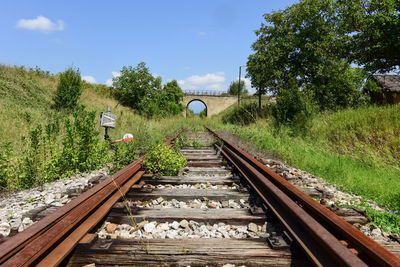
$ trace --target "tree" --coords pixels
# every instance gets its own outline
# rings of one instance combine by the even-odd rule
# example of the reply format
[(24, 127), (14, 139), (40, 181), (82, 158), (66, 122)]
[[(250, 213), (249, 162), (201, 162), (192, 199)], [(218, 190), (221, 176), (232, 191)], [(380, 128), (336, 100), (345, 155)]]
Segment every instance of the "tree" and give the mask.
[(161, 107), (166, 110), (168, 114), (176, 115), (182, 113), (184, 109), (184, 107), (182, 104), (184, 94), (183, 94), (182, 90), (175, 79), (174, 81), (169, 82), (163, 86), (163, 91), (161, 95), (162, 97), (161, 99), (162, 103)]
[(57, 88), (55, 95), (53, 99), (55, 103), (55, 109), (71, 109), (75, 108), (82, 92), (82, 83), (79, 69), (75, 69), (71, 67), (59, 75), (59, 80)]
[(335, 106), (346, 107), (354, 104), (354, 101), (347, 102), (343, 101), (343, 96), (353, 99), (360, 95), (360, 88), (356, 88), (348, 83), (342, 84), (338, 82), (344, 80), (353, 74), (350, 63), (345, 57), (346, 46), (351, 37), (341, 33), (341, 22), (337, 15), (335, 7), (335, 0), (304, 0), (283, 10), (263, 15), (266, 21), (256, 33), (258, 39), (251, 45), (255, 53), (249, 56), (247, 64), (247, 72), (253, 87), (258, 88), (265, 88), (277, 96), (281, 90), (289, 89), (289, 83), (298, 85), (297, 89), (315, 98), (321, 109), (327, 109)]
[(183, 97), (183, 93), (176, 80), (174, 80), (162, 86), (162, 89), (158, 89), (150, 91), (144, 98), (141, 105), (141, 112), (148, 117), (165, 117), (171, 115), (175, 115), (183, 113), (184, 108), (182, 104)]
[[(238, 95), (239, 83), (238, 81), (232, 81), (227, 92), (231, 95)], [(241, 79), (240, 86), (240, 94), (242, 95), (246, 95), (248, 94), (248, 90), (246, 88), (245, 82), (242, 80)]]
[(338, 14), (343, 23), (341, 26), (344, 33), (352, 37), (348, 43), (349, 53), (349, 58), (353, 60), (360, 65), (364, 66), (367, 71), (384, 73), (399, 69), (400, 61), (400, 44), (399, 40), (400, 32), (400, 2), (397, 0), (362, 0), (358, 1), (350, 0), (337, 0), (337, 6)]
[(136, 110), (140, 111), (142, 107), (142, 102), (145, 97), (150, 95), (154, 95), (154, 91), (161, 89), (161, 78), (155, 78), (149, 71), (144, 62), (140, 62), (136, 67), (128, 66), (129, 67), (124, 66), (121, 71), (120, 70), (121, 75), (113, 78), (113, 85), (115, 89), (115, 96), (118, 101), (123, 105), (128, 106)]

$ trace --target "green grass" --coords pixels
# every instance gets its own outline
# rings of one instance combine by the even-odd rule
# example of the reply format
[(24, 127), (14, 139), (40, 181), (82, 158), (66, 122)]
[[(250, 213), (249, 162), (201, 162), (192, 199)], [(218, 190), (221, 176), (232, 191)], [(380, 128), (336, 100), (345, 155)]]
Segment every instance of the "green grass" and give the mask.
[[(386, 154), (375, 152), (380, 146), (397, 144), (399, 137), (394, 135), (398, 116), (393, 115), (400, 108), (397, 106), (384, 108), (374, 107), (350, 111), (345, 111), (329, 115), (325, 114), (315, 118), (308, 134), (295, 136), (285, 127), (278, 132), (272, 127), (272, 123), (264, 120), (248, 126), (242, 127), (230, 124), (214, 123), (214, 127), (221, 128), (232, 132), (256, 145), (260, 149), (272, 153), (290, 165), (302, 169), (322, 178), (348, 192), (357, 194), (369, 199), (375, 200), (379, 204), (394, 210), (400, 210), (400, 173), (398, 160), (388, 161), (384, 160)], [(385, 140), (393, 140), (384, 144), (369, 145), (361, 136), (367, 136), (370, 119), (372, 115), (376, 117), (382, 116), (380, 120), (376, 120), (373, 133), (390, 133)], [(330, 133), (339, 133), (350, 128), (354, 134), (339, 138), (326, 138), (334, 136)], [(350, 141), (358, 144), (359, 150), (347, 150), (341, 149)], [(388, 113), (387, 117), (379, 112)], [(365, 135), (356, 135), (362, 131)], [(360, 136), (356, 141), (353, 136)], [(380, 159), (378, 163), (372, 160)], [(354, 128), (347, 126), (351, 124)]]
[[(58, 160), (62, 154), (64, 147), (61, 136), (65, 135), (67, 129), (64, 122), (66, 118), (73, 116), (63, 111), (59, 112), (52, 108), (53, 98), (58, 81), (58, 76), (26, 69), (21, 67), (12, 67), (0, 65), (0, 126), (0, 187), (10, 189), (21, 189), (45, 181), (49, 181), (76, 173), (77, 169), (65, 171), (60, 171)], [(156, 144), (163, 142), (167, 136), (171, 136), (181, 129), (188, 128), (200, 130), (203, 119), (195, 118), (188, 120), (180, 116), (173, 117), (161, 120), (148, 120), (134, 113), (131, 109), (118, 105), (117, 101), (112, 98), (110, 89), (103, 85), (95, 85), (83, 83), (83, 91), (78, 103), (85, 105), (87, 110), (95, 110), (95, 120), (98, 120), (100, 112), (106, 110), (107, 106), (112, 107), (112, 112), (118, 116), (116, 129), (109, 129), (110, 140), (121, 139), (126, 132), (134, 135), (134, 147), (141, 153), (145, 152)], [(49, 141), (42, 139), (32, 149), (32, 130), (43, 129), (48, 123), (53, 122), (54, 118), (59, 118), (61, 129), (57, 136)], [(121, 159), (111, 157), (110, 153), (102, 154), (104, 150), (99, 150), (98, 156), (93, 154), (93, 158), (87, 170), (93, 169), (108, 160), (121, 163), (119, 167), (126, 163), (125, 156), (130, 160), (134, 155), (120, 149)], [(26, 157), (30, 153), (35, 155), (35, 168), (27, 168), (33, 164), (25, 164), (30, 157)], [(99, 138), (103, 139), (104, 129), (95, 123), (96, 130)], [(47, 153), (49, 148), (53, 149), (51, 153)], [(101, 144), (103, 148), (107, 145)], [(38, 152), (37, 156), (33, 151)]]
[[(49, 121), (53, 115), (57, 114), (62, 117), (68, 114), (58, 113), (50, 107), (53, 103), (52, 99), (56, 89), (58, 80), (57, 76), (39, 75), (34, 71), (30, 71), (19, 67), (13, 67), (0, 65), (0, 141), (10, 141), (16, 149), (21, 143), (21, 138), (28, 135), (30, 125), (35, 126), (39, 123), (43, 124)], [(106, 110), (109, 105), (113, 113), (117, 115), (117, 128), (108, 130), (111, 140), (121, 139), (125, 133), (130, 133), (143, 141), (148, 141), (149, 136), (156, 140), (163, 140), (165, 136), (183, 127), (194, 129), (202, 129), (202, 125), (203, 119), (195, 118), (188, 120), (180, 116), (173, 117), (161, 120), (149, 120), (137, 115), (134, 111), (129, 108), (119, 105), (117, 101), (111, 97), (111, 93), (109, 89), (103, 85), (95, 85), (84, 83), (83, 90), (79, 103), (86, 105), (88, 110), (95, 110), (97, 115)], [(100, 138), (104, 136), (104, 128), (97, 126)], [(26, 122), (26, 115), (28, 112), (31, 123)]]
[(355, 110), (347, 110), (331, 114), (319, 114), (313, 121), (310, 133), (308, 134), (309, 138), (316, 139), (326, 148), (332, 151), (352, 157), (363, 161), (373, 166), (385, 164), (400, 168), (400, 104), (395, 106), (377, 107), (372, 106), (362, 108)]

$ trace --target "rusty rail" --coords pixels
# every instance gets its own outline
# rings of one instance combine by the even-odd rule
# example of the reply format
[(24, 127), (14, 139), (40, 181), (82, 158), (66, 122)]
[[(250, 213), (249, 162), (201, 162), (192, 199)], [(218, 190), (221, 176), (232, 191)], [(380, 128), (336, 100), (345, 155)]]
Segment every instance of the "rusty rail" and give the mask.
[[(28, 266), (32, 265), (45, 266), (52, 266), (60, 264), (63, 260), (76, 245), (84, 235), (94, 227), (108, 213), (111, 208), (130, 188), (135, 183), (140, 179), (144, 172), (140, 171), (143, 161), (142, 157), (97, 185), (82, 194), (54, 212), (31, 226), (24, 231), (6, 241), (0, 245), (0, 265), (13, 267), (18, 266)], [(167, 139), (165, 143), (171, 146), (173, 141), (180, 133), (179, 131), (175, 136)]]
[[(318, 203), (260, 162), (213, 131), (208, 129), (214, 135), (224, 142), (219, 148), (224, 156), (233, 164), (261, 198), (285, 226), (313, 263), (318, 266), (400, 266), (400, 259), (365, 235), (335, 214)], [(347, 247), (342, 243), (348, 243)]]

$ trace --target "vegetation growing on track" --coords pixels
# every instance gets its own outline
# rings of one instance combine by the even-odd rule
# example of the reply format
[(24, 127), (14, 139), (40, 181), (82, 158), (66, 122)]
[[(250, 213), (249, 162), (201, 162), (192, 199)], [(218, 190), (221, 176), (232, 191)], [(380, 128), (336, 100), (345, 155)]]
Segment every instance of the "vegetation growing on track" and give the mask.
[(158, 144), (151, 149), (147, 155), (143, 163), (143, 167), (148, 171), (155, 174), (173, 176), (178, 174), (179, 170), (185, 166), (187, 162), (185, 156), (178, 150), (169, 147), (165, 144)]

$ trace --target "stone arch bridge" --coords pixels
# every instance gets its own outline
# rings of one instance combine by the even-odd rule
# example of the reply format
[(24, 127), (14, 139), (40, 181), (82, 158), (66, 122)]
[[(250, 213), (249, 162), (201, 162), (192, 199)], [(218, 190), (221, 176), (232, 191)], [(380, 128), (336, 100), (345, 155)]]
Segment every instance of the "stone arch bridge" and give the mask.
[(201, 102), (205, 105), (206, 109), (206, 116), (211, 118), (211, 116), (219, 113), (237, 102), (237, 96), (230, 96), (219, 94), (212, 92), (212, 94), (208, 94), (203, 92), (199, 93), (185, 93), (182, 104), (185, 106), (184, 114), (185, 118), (186, 116), (188, 105), (192, 102), (197, 100)]

